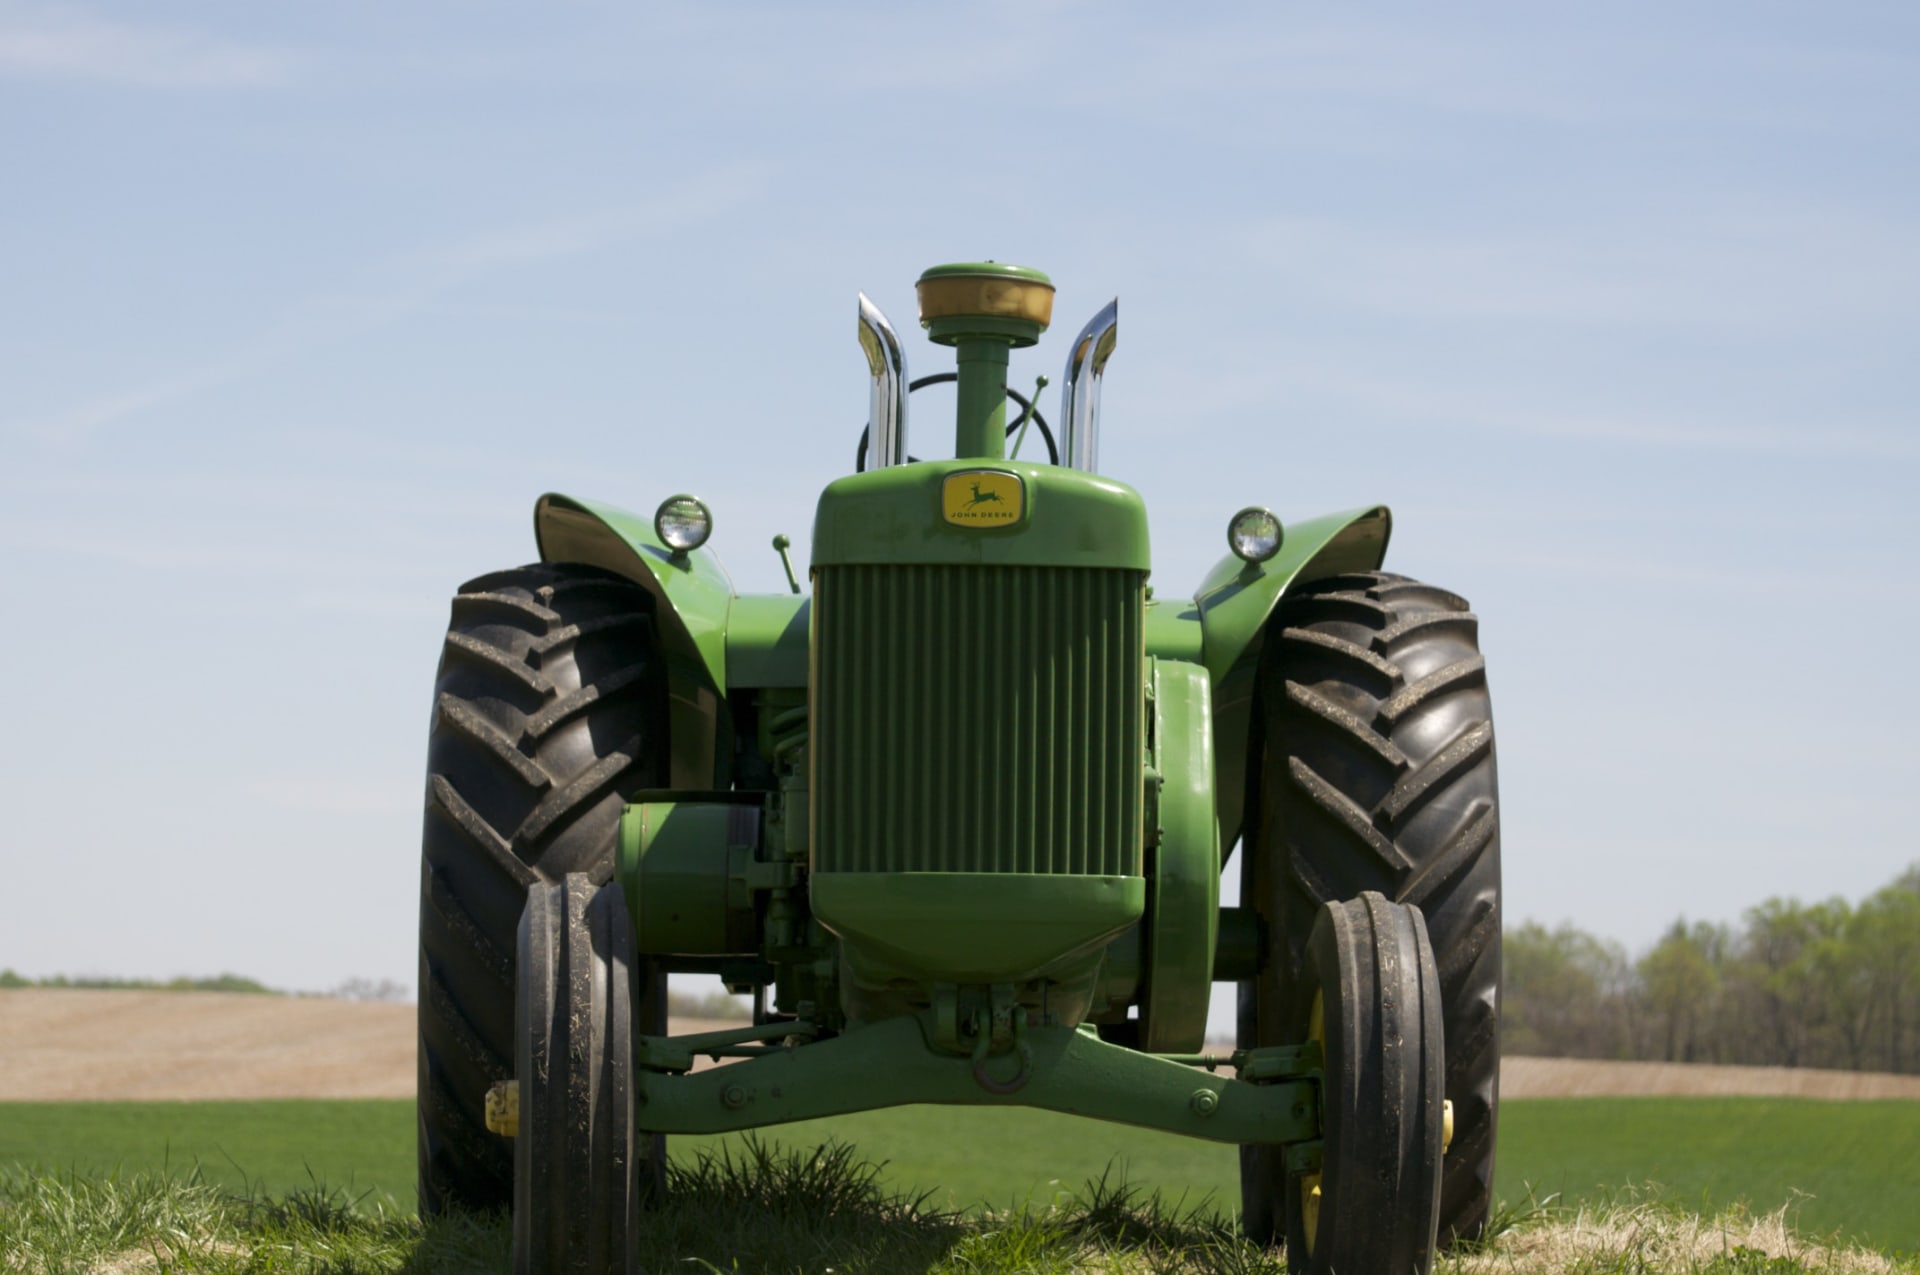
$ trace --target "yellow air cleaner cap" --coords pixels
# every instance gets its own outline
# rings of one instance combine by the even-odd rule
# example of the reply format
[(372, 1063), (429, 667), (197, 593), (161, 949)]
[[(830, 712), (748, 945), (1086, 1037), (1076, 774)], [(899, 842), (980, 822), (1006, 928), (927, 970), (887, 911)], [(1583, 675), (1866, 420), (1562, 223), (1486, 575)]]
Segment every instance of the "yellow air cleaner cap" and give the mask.
[(980, 318), (1036, 325), (1034, 337), (1050, 323), (1055, 290), (1049, 276), (1037, 270), (991, 262), (950, 264), (933, 267), (922, 274), (916, 285), (921, 323), (931, 327), (938, 321), (960, 318)]

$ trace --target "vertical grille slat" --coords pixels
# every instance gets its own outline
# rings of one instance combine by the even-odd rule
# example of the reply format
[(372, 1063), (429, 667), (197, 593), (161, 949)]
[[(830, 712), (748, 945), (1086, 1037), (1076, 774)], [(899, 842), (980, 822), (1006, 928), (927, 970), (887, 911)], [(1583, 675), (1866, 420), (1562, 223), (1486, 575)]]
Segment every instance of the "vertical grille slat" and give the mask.
[(817, 568), (814, 739), (814, 870), (818, 872), (947, 871), (1133, 876), (1141, 873), (1141, 774), (1144, 721), (1142, 674), (1143, 579), (1139, 572), (1064, 568), (841, 565)]

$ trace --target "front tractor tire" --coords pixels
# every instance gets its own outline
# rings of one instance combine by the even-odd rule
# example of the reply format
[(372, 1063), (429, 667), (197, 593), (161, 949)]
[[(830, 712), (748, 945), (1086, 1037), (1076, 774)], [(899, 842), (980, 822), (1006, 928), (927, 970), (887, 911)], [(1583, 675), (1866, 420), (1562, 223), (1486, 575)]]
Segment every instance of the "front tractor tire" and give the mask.
[[(611, 876), (618, 822), (626, 795), (665, 783), (666, 707), (650, 594), (618, 576), (578, 565), (540, 564), (485, 575), (463, 585), (454, 600), (437, 676), (429, 737), (419, 933), (418, 1198), (423, 1217), (454, 1206), (475, 1210), (509, 1208), (513, 1198), (513, 1143), (485, 1128), (484, 1101), (489, 1087), (514, 1075), (516, 932), (530, 889), (580, 872), (597, 885)], [(665, 1013), (663, 979), (635, 970), (636, 1014), (644, 1024)]]
[(1296, 1275), (1340, 1275), (1345, 1272), (1391, 1272), (1395, 1275), (1428, 1275), (1436, 1246), (1444, 1121), (1439, 986), (1421, 913), (1369, 891), (1357, 899), (1325, 905), (1308, 941), (1303, 986), (1310, 989), (1292, 1036), (1320, 1044), (1323, 1054), (1323, 1152), (1320, 1167), (1288, 1176), (1285, 1186), (1287, 1268)]
[(648, 1189), (647, 1137), (635, 1129), (634, 1023), (630, 979), (636, 964), (624, 893), (614, 882), (596, 887), (584, 873), (531, 887), (518, 935), (516, 1078), (519, 1090), (519, 1125), (514, 1144), (513, 1270), (519, 1275), (615, 1275), (632, 1269), (632, 1251), (642, 1193)]
[[(1493, 727), (1476, 619), (1459, 596), (1403, 577), (1371, 572), (1314, 581), (1282, 601), (1268, 630), (1258, 681), (1256, 729), (1260, 755), (1244, 840), (1243, 901), (1267, 921), (1274, 943), (1262, 975), (1241, 987), (1240, 1036), (1245, 1045), (1289, 1044), (1289, 1025), (1305, 1021), (1314, 992), (1307, 945), (1322, 906), (1373, 891), (1421, 910), (1438, 971), (1445, 1049), (1445, 1096), (1452, 1104), (1454, 1131), (1442, 1172), (1438, 1230), (1442, 1244), (1480, 1236), (1490, 1211), (1497, 1119), (1501, 958), (1500, 851)], [(1249, 1235), (1271, 1242), (1283, 1220), (1273, 1205), (1281, 1169), (1274, 1151), (1243, 1150), (1243, 1214)]]

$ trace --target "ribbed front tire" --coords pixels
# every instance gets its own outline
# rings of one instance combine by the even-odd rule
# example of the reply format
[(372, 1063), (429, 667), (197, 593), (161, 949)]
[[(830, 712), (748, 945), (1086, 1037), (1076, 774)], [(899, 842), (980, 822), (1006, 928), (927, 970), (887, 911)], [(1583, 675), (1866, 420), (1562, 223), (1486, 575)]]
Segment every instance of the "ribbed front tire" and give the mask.
[[(437, 676), (429, 739), (421, 882), (418, 1083), (418, 1189), (420, 1213), (510, 1207), (513, 1191), (512, 1143), (484, 1128), (486, 1090), (513, 1073), (517, 926), (531, 886), (581, 872), (597, 884), (609, 879), (621, 808), (627, 794), (665, 782), (666, 708), (649, 594), (631, 582), (592, 568), (543, 563), (482, 576), (464, 585), (455, 598)], [(643, 1023), (664, 1010), (664, 989), (635, 971)]]
[(514, 1144), (513, 1268), (517, 1275), (620, 1275), (633, 1270), (647, 1138), (635, 1130), (634, 1024), (629, 979), (635, 964), (626, 900), (617, 883), (595, 887), (585, 874), (568, 874), (561, 882), (532, 886), (518, 933), (517, 1066), (520, 1126)]
[[(1286, 1023), (1302, 1020), (1311, 991), (1305, 948), (1322, 905), (1372, 890), (1422, 911), (1438, 969), (1444, 1020), (1446, 1095), (1453, 1105), (1455, 1134), (1444, 1164), (1440, 1211), (1441, 1241), (1479, 1236), (1489, 1214), (1497, 1125), (1501, 943), (1499, 822), (1492, 718), (1475, 617), (1457, 595), (1398, 576), (1373, 572), (1315, 581), (1283, 600), (1267, 632), (1258, 690), (1260, 767), (1247, 822), (1242, 900), (1268, 921), (1274, 944), (1264, 976), (1241, 987), (1240, 1032), (1243, 1044), (1285, 1044)], [(1277, 1171), (1274, 1153), (1251, 1148), (1243, 1153), (1244, 1217), (1250, 1234), (1271, 1240), (1279, 1223), (1269, 1204)]]
[(1438, 982), (1421, 913), (1369, 891), (1358, 898), (1322, 907), (1308, 944), (1303, 986), (1313, 989), (1291, 1034), (1323, 1045), (1323, 1154), (1321, 1167), (1286, 1179), (1287, 1267), (1298, 1275), (1345, 1275), (1350, 1272), (1428, 1275), (1436, 1246), (1443, 1135), (1442, 1048)]

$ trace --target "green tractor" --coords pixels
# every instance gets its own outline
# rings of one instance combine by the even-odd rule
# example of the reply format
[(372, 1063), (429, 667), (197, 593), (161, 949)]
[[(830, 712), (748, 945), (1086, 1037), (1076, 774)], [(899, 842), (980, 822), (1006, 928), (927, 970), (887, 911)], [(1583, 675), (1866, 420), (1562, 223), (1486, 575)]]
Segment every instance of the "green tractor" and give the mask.
[[(1459, 596), (1381, 571), (1391, 516), (1379, 506), (1288, 524), (1258, 506), (1225, 519), (1229, 552), (1190, 596), (1155, 596), (1143, 499), (1095, 470), (1099, 390), (1117, 331), (1117, 302), (1087, 323), (1067, 356), (1058, 434), (1007, 380), (1010, 351), (1035, 344), (1050, 321), (1054, 287), (1039, 271), (977, 262), (931, 268), (917, 282), (921, 324), (956, 356), (957, 416), (954, 460), (909, 456), (907, 360), (895, 330), (863, 295), (858, 328), (871, 379), (871, 411), (855, 469), (819, 496), (806, 594), (787, 564), (791, 594), (737, 595), (706, 543), (715, 519), (699, 499), (670, 495), (651, 518), (552, 493), (534, 509), (540, 563), (475, 578), (454, 597), (431, 718), (421, 891), (418, 1114), (421, 1211), (513, 1206), (516, 1270), (622, 1270), (663, 1188), (667, 1135), (729, 1131), (910, 1103), (1039, 1107), (1238, 1145), (1246, 1230), (1305, 1271), (1427, 1271), (1437, 1246), (1478, 1234), (1487, 1220), (1495, 1145), (1501, 933), (1495, 753), (1476, 619)], [(754, 1003), (751, 1025), (690, 1036), (667, 1033), (666, 978), (678, 972), (711, 975)], [(1216, 981), (1238, 984), (1238, 1047), (1206, 1051), (1208, 993)], [(1222, 906), (1219, 874), (1236, 847), (1242, 858), (1238, 906)], [(1036, 435), (1048, 461), (1018, 458)]]

